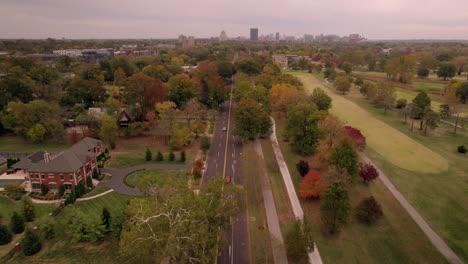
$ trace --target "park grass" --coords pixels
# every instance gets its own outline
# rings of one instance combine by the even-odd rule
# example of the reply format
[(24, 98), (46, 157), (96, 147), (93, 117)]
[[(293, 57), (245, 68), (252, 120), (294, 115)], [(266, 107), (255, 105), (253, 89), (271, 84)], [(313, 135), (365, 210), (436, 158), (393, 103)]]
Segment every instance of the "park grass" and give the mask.
[(261, 172), (258, 165), (260, 161), (258, 156), (254, 149), (253, 143), (243, 144), (243, 153), (241, 157), (242, 171), (246, 172), (244, 182), (246, 197), (249, 237), (250, 241), (251, 263), (273, 263), (273, 258), (269, 231), (268, 230), (265, 209), (263, 201), (262, 189), (261, 182), (258, 178)]
[(18, 136), (14, 136), (6, 135), (4, 136), (0, 136), (0, 152), (33, 152), (41, 150), (54, 151), (64, 149), (69, 147), (71, 145), (67, 142), (63, 142), (59, 143), (54, 142), (36, 143), (29, 142)]
[(126, 176), (125, 180), (126, 184), (132, 187), (136, 187), (139, 186), (139, 182), (144, 178), (149, 177), (172, 177), (180, 175), (185, 172), (187, 174), (186, 177), (188, 177), (189, 171), (190, 170), (175, 170), (155, 169), (146, 169), (144, 170), (135, 172), (130, 174)]
[(413, 81), (412, 86), (415, 87), (416, 91), (440, 91), (444, 90), (447, 85), (445, 84), (429, 82), (414, 82)]
[[(415, 141), (403, 133), (393, 128), (386, 123), (372, 117), (370, 113), (346, 99), (332, 92), (328, 91), (328, 93), (333, 100), (333, 107), (330, 111), (336, 115), (346, 124), (350, 124), (361, 130), (366, 137), (367, 143), (377, 150), (391, 162), (397, 166), (413, 171), (428, 173), (439, 173), (448, 169), (448, 162), (444, 157)], [(314, 76), (309, 74), (297, 73), (297, 75), (305, 85), (305, 88), (310, 94), (315, 86), (322, 86)]]
[[(448, 163), (447, 169), (436, 173), (428, 173), (408, 169), (389, 162), (388, 157), (377, 147), (369, 142), (366, 153), (390, 179), (393, 183), (433, 228), (462, 259), (468, 260), (468, 215), (466, 189), (468, 165), (467, 157), (456, 152), (456, 146), (468, 144), (468, 132), (459, 130), (457, 136), (453, 136), (453, 127), (443, 124), (434, 131), (430, 131), (430, 136), (426, 136), (417, 130), (412, 133), (409, 129), (409, 124), (405, 124), (397, 113), (390, 111), (386, 115), (382, 109), (377, 109), (354, 90), (345, 97), (367, 112), (371, 116), (366, 116), (366, 120), (377, 119), (383, 122), (398, 132), (406, 134), (409, 138), (444, 157)], [(414, 156), (413, 159), (426, 159), (432, 162), (431, 158)], [(337, 104), (334, 99), (334, 106), (343, 108), (343, 104)], [(369, 131), (364, 134), (369, 138)], [(328, 91), (331, 96), (335, 93)], [(355, 126), (354, 122), (349, 124)]]

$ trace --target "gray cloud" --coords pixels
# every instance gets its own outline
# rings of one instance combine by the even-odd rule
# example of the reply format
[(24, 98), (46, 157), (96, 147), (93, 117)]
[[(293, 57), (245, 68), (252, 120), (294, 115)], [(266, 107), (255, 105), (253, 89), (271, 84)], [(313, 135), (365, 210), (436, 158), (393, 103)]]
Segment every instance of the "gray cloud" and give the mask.
[(226, 30), (229, 36), (247, 36), (250, 27), (259, 27), (260, 34), (277, 32), (300, 35), (305, 33), (314, 34), (326, 33), (343, 35), (351, 33), (360, 33), (372, 39), (419, 38), (468, 39), (468, 2), (464, 0), (326, 0), (239, 0), (235, 1), (221, 0), (181, 0), (177, 1), (147, 0), (122, 1), (118, 0), (1, 0), (0, 8), (0, 38), (44, 38), (48, 37), (67, 38), (173, 38), (180, 34), (193, 35), (197, 37), (217, 36), (222, 29)]

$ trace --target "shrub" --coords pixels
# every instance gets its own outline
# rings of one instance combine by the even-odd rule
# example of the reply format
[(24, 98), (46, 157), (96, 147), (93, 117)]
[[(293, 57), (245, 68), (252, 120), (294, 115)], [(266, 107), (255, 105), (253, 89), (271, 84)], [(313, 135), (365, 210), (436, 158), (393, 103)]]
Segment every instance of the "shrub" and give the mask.
[(156, 157), (156, 159), (154, 160), (159, 161), (164, 161), (164, 159), (163, 154), (159, 151), (158, 150)]
[(110, 230), (110, 226), (112, 221), (111, 215), (108, 209), (104, 207), (102, 210), (101, 218), (102, 222), (102, 226), (103, 224), (106, 230)]
[(31, 256), (37, 253), (41, 250), (42, 246), (41, 242), (38, 235), (34, 233), (31, 229), (27, 229), (24, 240), (21, 242), (21, 246), (23, 253), (27, 256)]
[(108, 148), (107, 149), (106, 147), (104, 152), (107, 156), (109, 153), (109, 152)]
[(463, 145), (462, 145), (457, 148), (458, 152), (463, 154), (467, 153), (467, 150), (465, 146)]
[(6, 184), (4, 188), (4, 189), (7, 195), (13, 199), (18, 200), (23, 196), (25, 190), (24, 189), (24, 188), (20, 182), (12, 182), (14, 183)]
[(92, 187), (93, 189), (93, 184), (91, 176), (87, 176), (86, 181), (86, 183), (87, 187), (91, 189)]
[(25, 195), (25, 196), (22, 197), (21, 202), (21, 211), (23, 216), (26, 221), (30, 222), (34, 220), (35, 216), (34, 205), (30, 197)]
[(76, 195), (74, 190), (68, 194), (65, 201), (65, 204), (69, 205), (74, 204), (74, 203), (76, 200)]
[(319, 172), (315, 170), (312, 170), (303, 177), (300, 184), (299, 190), (299, 194), (301, 198), (318, 198), (322, 195), (326, 188), (326, 184), (325, 182), (321, 177)]
[(361, 222), (365, 223), (370, 225), (376, 223), (379, 219), (383, 217), (383, 212), (380, 205), (375, 199), (372, 195), (370, 197), (363, 199), (358, 206), (356, 211), (357, 217)]
[(310, 167), (308, 162), (304, 160), (300, 160), (296, 165), (296, 167), (301, 176), (303, 177), (309, 172), (310, 168)]
[(49, 240), (55, 237), (55, 228), (56, 224), (53, 218), (48, 217), (44, 217), (41, 221), (39, 225), (41, 231), (40, 232), (42, 237), (48, 240)]
[(145, 160), (147, 161), (151, 161), (152, 159), (152, 153), (150, 149), (148, 148), (146, 149), (146, 153)]
[(10, 224), (11, 231), (16, 234), (22, 233), (24, 231), (25, 225), (24, 220), (21, 215), (16, 212), (15, 211), (11, 217)]
[(195, 170), (194, 169), (193, 174), (194, 179), (199, 179), (203, 176), (202, 175), (200, 170)]
[(200, 149), (205, 153), (210, 149), (211, 141), (210, 143), (210, 138), (206, 136), (203, 136), (200, 141)]
[(45, 196), (48, 192), (49, 190), (47, 186), (48, 185), (42, 184), (41, 185), (41, 196)]
[(403, 98), (399, 99), (396, 102), (396, 108), (401, 109), (407, 106), (407, 100)]
[(379, 173), (375, 167), (369, 163), (370, 164), (364, 164), (360, 163), (359, 166), (360, 168), (359, 175), (365, 182), (369, 182), (375, 180), (379, 175)]
[(114, 141), (113, 140), (110, 144), (111, 149), (115, 149), (116, 145)]
[(86, 193), (86, 191), (84, 185), (82, 183), (78, 183), (80, 184), (76, 185), (74, 190), (75, 192), (76, 198), (79, 198)]
[(65, 190), (64, 185), (60, 184), (58, 190), (58, 196), (61, 197), (64, 195)]
[(312, 229), (310, 224), (305, 217), (304, 221), (296, 220), (291, 229), (287, 233), (285, 237), (285, 241), (287, 253), (290, 258), (296, 262), (301, 264), (304, 259), (307, 263), (308, 252), (312, 252), (313, 248)]
[(361, 133), (359, 129), (354, 128), (350, 126), (345, 126), (344, 128), (347, 135), (351, 138), (354, 145), (358, 151), (363, 152), (366, 147), (366, 140), (365, 136)]
[(94, 169), (93, 172), (93, 178), (99, 180), (100, 172), (96, 169)]
[(12, 239), (12, 234), (10, 230), (4, 225), (0, 225), (0, 245), (4, 245), (10, 243)]
[(186, 159), (186, 155), (185, 151), (181, 151), (180, 156), (180, 160), (178, 161), (185, 163)]
[(171, 151), (168, 155), (168, 160), (172, 162), (173, 161), (175, 160), (175, 156), (173, 152)]

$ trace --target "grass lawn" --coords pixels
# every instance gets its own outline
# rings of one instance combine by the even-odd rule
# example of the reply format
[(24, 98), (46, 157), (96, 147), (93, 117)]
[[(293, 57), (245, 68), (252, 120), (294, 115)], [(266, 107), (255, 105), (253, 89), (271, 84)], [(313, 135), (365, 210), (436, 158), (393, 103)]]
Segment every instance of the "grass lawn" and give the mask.
[(129, 186), (133, 187), (137, 187), (142, 179), (148, 177), (171, 177), (184, 176), (188, 178), (189, 170), (174, 170), (154, 169), (144, 169), (146, 170), (138, 171), (128, 175), (125, 179), (126, 182)]
[[(180, 155), (180, 151), (173, 151), (177, 159), (173, 162), (168, 161), (168, 157), (170, 150), (170, 148), (159, 140), (157, 140), (151, 137), (136, 137), (138, 138), (122, 139), (122, 138), (118, 140), (116, 149), (110, 151), (111, 159), (106, 162), (106, 167), (115, 168), (125, 168), (143, 164), (166, 163), (179, 163)], [(192, 163), (196, 156), (198, 149), (198, 142), (195, 142), (185, 149), (186, 155), (186, 163)], [(154, 160), (158, 151), (161, 151), (164, 157), (164, 162), (156, 162)], [(146, 148), (148, 148), (152, 151), (153, 159), (152, 161), (146, 161), (145, 157), (146, 155)]]
[(54, 151), (64, 149), (70, 146), (69, 142), (55, 143), (32, 143), (27, 141), (21, 137), (17, 136), (13, 136), (7, 135), (9, 136), (0, 136), (0, 152), (33, 152), (41, 150)]
[(244, 183), (246, 195), (247, 208), (247, 212), (249, 220), (249, 231), (251, 259), (252, 263), (273, 263), (273, 259), (270, 236), (268, 229), (263, 200), (261, 181), (257, 179), (261, 172), (257, 164), (260, 162), (257, 153), (255, 152), (253, 143), (243, 144), (243, 153), (241, 156), (242, 171), (249, 173), (245, 174)]
[[(468, 206), (468, 198), (466, 194), (467, 186), (468, 157), (456, 153), (456, 147), (463, 144), (468, 145), (468, 133), (460, 131), (457, 137), (452, 135), (453, 128), (442, 124), (440, 128), (432, 132), (430, 136), (425, 136), (419, 132), (411, 132), (406, 124), (393, 111), (384, 116), (383, 110), (374, 108), (368, 101), (359, 96), (357, 91), (353, 91), (344, 97), (336, 95), (331, 88), (328, 92), (333, 98), (333, 112), (349, 124), (362, 130), (368, 139), (368, 146), (366, 153), (390, 179), (393, 183), (435, 230), (462, 259), (468, 261)], [(404, 156), (413, 162), (395, 162), (393, 155), (399, 155)], [(302, 78), (317, 85), (319, 81), (312, 76), (308, 77), (304, 74), (300, 74)], [(402, 145), (413, 147), (407, 149), (408, 153), (404, 153)], [(381, 144), (389, 140), (394, 144)], [(381, 129), (385, 128), (386, 132)]]
[(102, 187), (96, 187), (95, 189), (88, 193), (82, 196), (82, 198), (84, 198), (94, 196), (105, 192), (111, 189), (110, 187), (106, 187), (100, 186)]
[(414, 82), (413, 81), (412, 86), (416, 88), (416, 91), (440, 91), (444, 90), (447, 85), (445, 84), (436, 83), (426, 82)]

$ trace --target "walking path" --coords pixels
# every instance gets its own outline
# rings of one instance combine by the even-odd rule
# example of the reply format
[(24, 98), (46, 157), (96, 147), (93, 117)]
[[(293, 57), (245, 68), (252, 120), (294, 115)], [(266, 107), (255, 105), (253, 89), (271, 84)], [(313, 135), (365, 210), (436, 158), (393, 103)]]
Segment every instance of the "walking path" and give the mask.
[(144, 164), (122, 169), (101, 168), (101, 172), (111, 175), (113, 177), (109, 180), (104, 182), (100, 182), (97, 186), (104, 186), (109, 187), (113, 189), (117, 192), (123, 194), (137, 196), (144, 195), (141, 191), (136, 188), (131, 187), (126, 185), (124, 182), (126, 176), (134, 172), (146, 169), (190, 169), (193, 167), (188, 164)]
[[(33, 203), (42, 204), (46, 204), (57, 203), (65, 201), (65, 199), (49, 200), (40, 200), (32, 198)], [(91, 200), (105, 195), (115, 190), (111, 189), (104, 192), (93, 196), (82, 198), (78, 198), (77, 201), (82, 201)]]
[[(304, 214), (297, 195), (295, 190), (289, 170), (283, 156), (277, 140), (276, 133), (276, 128), (275, 121), (272, 117), (272, 128), (273, 132), (270, 137), (272, 144), (274, 153), (281, 173), (287, 189), (288, 194), (296, 219), (304, 220), (303, 219)], [(313, 264), (323, 264), (319, 251), (314, 242), (314, 251), (308, 253), (309, 258), (309, 262)]]
[(261, 159), (261, 164), (258, 164), (262, 172), (260, 176), (262, 181), (263, 197), (264, 205), (266, 213), (267, 219), (268, 228), (270, 232), (271, 239), (271, 243), (274, 262), (279, 264), (288, 263), (286, 251), (283, 238), (281, 232), (277, 213), (273, 196), (264, 160), (264, 155), (260, 143), (257, 139), (255, 142), (255, 150)]
[(381, 180), (394, 196), (400, 203), (422, 230), (428, 237), (436, 248), (448, 259), (450, 263), (457, 264), (463, 264), (464, 262), (454, 253), (437, 233), (433, 230), (416, 210), (396, 188), (381, 170), (363, 153), (359, 152), (358, 154), (362, 160), (373, 165), (377, 169), (379, 173), (379, 177)]
[(456, 127), (464, 130), (467, 130), (468, 132), (468, 128), (458, 125), (455, 125), (454, 123), (444, 120), (441, 119), (440, 121), (443, 123), (453, 126), (458, 126)]

